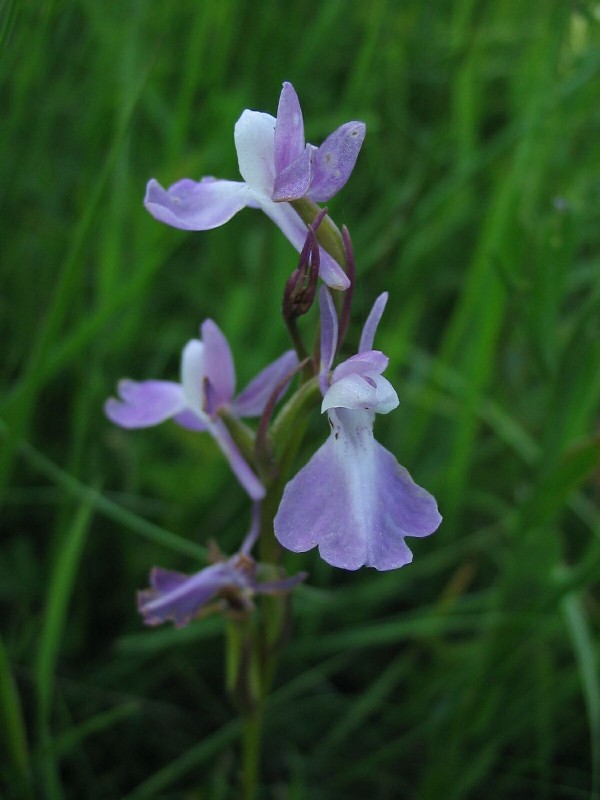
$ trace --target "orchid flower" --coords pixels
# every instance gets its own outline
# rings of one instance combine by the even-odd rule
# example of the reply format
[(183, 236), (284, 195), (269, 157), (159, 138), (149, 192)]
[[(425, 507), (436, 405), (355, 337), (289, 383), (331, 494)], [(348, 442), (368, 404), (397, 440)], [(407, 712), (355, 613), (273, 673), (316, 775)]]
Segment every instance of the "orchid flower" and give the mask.
[(251, 417), (260, 416), (270, 397), (298, 362), (294, 351), (288, 351), (258, 374), (235, 399), (235, 372), (229, 344), (218, 326), (208, 318), (201, 325), (201, 339), (191, 339), (183, 349), (181, 360), (181, 382), (154, 380), (139, 382), (126, 379), (118, 382), (119, 399), (109, 398), (105, 405), (105, 413), (111, 421), (124, 428), (142, 428), (154, 426), (171, 418), (182, 427), (198, 431), (207, 431), (212, 435), (228, 461), (232, 470), (250, 497), (256, 501), (264, 496), (265, 489), (239, 451), (219, 413), (224, 408), (239, 417)]
[[(239, 552), (227, 559), (218, 555), (216, 562), (192, 575), (155, 567), (150, 573), (150, 588), (138, 593), (138, 609), (147, 625), (154, 626), (170, 620), (178, 627), (183, 627), (200, 614), (216, 610), (226, 611), (235, 615), (245, 614), (253, 610), (253, 597), (258, 594), (282, 594), (290, 591), (306, 577), (306, 573), (300, 573), (295, 576), (268, 581), (258, 582), (261, 569), (250, 555), (250, 550), (258, 534), (259, 514), (258, 510), (259, 504), (255, 503), (251, 528)], [(214, 605), (207, 607), (208, 602), (215, 600)]]
[(321, 343), (321, 387), (323, 394), (322, 413), (327, 412), (331, 429), (330, 436), (308, 463), (286, 486), (274, 523), (276, 537), (283, 546), (295, 552), (307, 551), (318, 545), (321, 557), (332, 566), (353, 570), (365, 565), (381, 570), (395, 569), (411, 562), (412, 554), (405, 542), (405, 536), (421, 537), (434, 533), (442, 520), (432, 495), (416, 484), (391, 453), (376, 441), (373, 435), (375, 413), (388, 413), (398, 406), (399, 400), (391, 384), (382, 374), (390, 360), (380, 351), (372, 349), (374, 336), (387, 300), (387, 292), (377, 299), (363, 329), (358, 354), (341, 363), (329, 375), (337, 344), (337, 318), (332, 300), (326, 288), (322, 287), (320, 297), (322, 334)]
[[(235, 125), (234, 136), (242, 182), (205, 177), (198, 182), (184, 178), (165, 190), (155, 179), (149, 181), (144, 202), (147, 209), (159, 221), (183, 230), (207, 230), (223, 225), (244, 207), (260, 208), (282, 231), (299, 253), (302, 249), (306, 235), (306, 225), (288, 202), (305, 197), (317, 202), (325, 202), (335, 195), (346, 183), (353, 169), (365, 135), (365, 124), (354, 121), (346, 123), (333, 132), (318, 148), (305, 142), (302, 112), (294, 87), (286, 81), (281, 92), (276, 119), (267, 113), (245, 110)], [(321, 247), (320, 277), (333, 289), (346, 289), (349, 285), (348, 278), (338, 263)]]

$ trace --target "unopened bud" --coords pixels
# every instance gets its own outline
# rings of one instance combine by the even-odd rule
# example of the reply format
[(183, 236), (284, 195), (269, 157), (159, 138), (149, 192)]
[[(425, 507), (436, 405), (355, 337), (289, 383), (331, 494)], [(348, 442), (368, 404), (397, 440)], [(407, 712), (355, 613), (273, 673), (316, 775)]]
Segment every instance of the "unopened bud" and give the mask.
[(315, 300), (320, 261), (319, 246), (315, 234), (321, 222), (327, 213), (327, 209), (323, 209), (308, 228), (306, 239), (300, 255), (298, 266), (291, 275), (286, 284), (282, 306), (283, 317), (288, 321), (295, 319), (307, 313)]

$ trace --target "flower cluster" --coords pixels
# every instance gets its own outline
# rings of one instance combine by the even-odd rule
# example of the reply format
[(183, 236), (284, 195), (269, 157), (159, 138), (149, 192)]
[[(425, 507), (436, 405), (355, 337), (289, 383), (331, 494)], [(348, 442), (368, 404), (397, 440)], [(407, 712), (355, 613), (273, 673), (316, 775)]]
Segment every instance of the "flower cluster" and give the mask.
[[(190, 340), (182, 351), (180, 381), (120, 381), (117, 398), (110, 398), (104, 408), (109, 419), (125, 428), (145, 428), (170, 419), (188, 430), (210, 433), (253, 503), (253, 524), (239, 552), (228, 558), (219, 555), (209, 566), (192, 576), (157, 568), (151, 572), (150, 588), (139, 593), (139, 610), (149, 626), (169, 620), (180, 626), (209, 608), (247, 613), (256, 594), (289, 592), (305, 577), (303, 573), (290, 578), (254, 560), (250, 552), (259, 536), (274, 536), (283, 547), (297, 553), (318, 547), (321, 558), (336, 567), (354, 571), (363, 565), (386, 571), (406, 565), (413, 558), (404, 538), (428, 536), (442, 521), (435, 501), (372, 435), (376, 414), (388, 414), (399, 405), (397, 393), (383, 374), (390, 360), (382, 351), (373, 349), (374, 337), (389, 296), (385, 292), (376, 300), (364, 326), (356, 354), (334, 365), (348, 326), (354, 278), (353, 256), (347, 231), (338, 235), (338, 248), (327, 247), (319, 227), (327, 212), (314, 204), (327, 201), (343, 187), (352, 173), (366, 133), (364, 123), (353, 121), (340, 126), (318, 147), (305, 141), (303, 115), (293, 85), (284, 82), (276, 117), (247, 109), (235, 125), (234, 136), (242, 182), (205, 177), (198, 181), (185, 178), (165, 189), (154, 179), (148, 183), (144, 206), (162, 223), (186, 230), (207, 230), (224, 224), (244, 207), (260, 208), (280, 229), (301, 255), (299, 265), (287, 282), (281, 307), (294, 347), (262, 370), (239, 395), (235, 395), (235, 373), (229, 343), (211, 318), (202, 322), (200, 338)], [(281, 470), (293, 461), (293, 432), (310, 399), (320, 396), (331, 434), (301, 470), (286, 483), (281, 497)], [(323, 281), (319, 292), (320, 340), (314, 354), (309, 356), (296, 326), (296, 317), (308, 313), (316, 296), (317, 274)], [(271, 425), (272, 414), (297, 373), (299, 386)], [(261, 500), (269, 495), (279, 503), (274, 520), (262, 520)], [(255, 434), (239, 421), (250, 416), (261, 418)], [(329, 289), (345, 292), (335, 301)], [(307, 222), (306, 208), (317, 210)]]

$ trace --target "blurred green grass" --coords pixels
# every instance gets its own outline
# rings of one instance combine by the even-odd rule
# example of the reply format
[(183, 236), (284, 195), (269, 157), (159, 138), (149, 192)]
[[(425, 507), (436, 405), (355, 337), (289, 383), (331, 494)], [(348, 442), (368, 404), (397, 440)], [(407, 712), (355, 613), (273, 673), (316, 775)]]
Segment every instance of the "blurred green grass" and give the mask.
[[(415, 562), (398, 573), (340, 573), (319, 562), (314, 553), (286, 558), (290, 569), (308, 568), (311, 582), (295, 599), (295, 635), (282, 665), (265, 727), (264, 796), (294, 800), (328, 798), (600, 798), (600, 685), (598, 675), (600, 307), (600, 13), (597, 4), (559, 0), (497, 0), (493, 3), (373, 0), (369, 4), (223, 0), (218, 3), (66, 0), (40, 4), (7, 0), (0, 8), (2, 258), (0, 316), (4, 363), (0, 417), (2, 512), (0, 691), (1, 780), (7, 798), (236, 797), (239, 729), (222, 693), (221, 623), (211, 619), (183, 629), (142, 630), (133, 599), (154, 563), (192, 571), (201, 563), (202, 543), (215, 536), (225, 550), (234, 548), (245, 526), (246, 502), (211, 442), (167, 427), (132, 434), (112, 428), (102, 416), (102, 403), (122, 374), (137, 378), (175, 376), (180, 348), (207, 315), (216, 319), (234, 346), (240, 385), (286, 345), (278, 314), (280, 295), (296, 255), (265, 217), (249, 210), (212, 233), (186, 234), (157, 224), (141, 208), (145, 182), (208, 174), (237, 178), (232, 126), (245, 106), (274, 113), (282, 80), (292, 80), (301, 98), (309, 141), (319, 142), (337, 123), (365, 119), (368, 135), (351, 182), (329, 205), (333, 218), (350, 226), (357, 256), (358, 278), (351, 343), (376, 295), (387, 288), (391, 297), (377, 343), (391, 357), (389, 375), (402, 401), (398, 412), (378, 422), (379, 437), (438, 499), (446, 522), (433, 538), (414, 542)], [(315, 419), (303, 459), (327, 433)]]

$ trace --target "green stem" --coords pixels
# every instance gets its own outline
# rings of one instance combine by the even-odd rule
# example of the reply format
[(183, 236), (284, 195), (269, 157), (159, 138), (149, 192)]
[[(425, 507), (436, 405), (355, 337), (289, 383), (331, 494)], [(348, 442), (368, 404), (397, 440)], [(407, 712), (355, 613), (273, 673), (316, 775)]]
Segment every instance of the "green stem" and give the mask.
[(307, 361), (302, 370), (302, 383), (307, 381), (314, 375), (314, 362), (309, 357), (305, 346), (299, 331), (297, 322), (297, 318), (293, 317), (285, 320), (291, 339), (300, 362)]
[(260, 769), (261, 741), (263, 714), (261, 704), (258, 708), (243, 716), (242, 753), (242, 767), (243, 771), (242, 782), (242, 800), (256, 800), (258, 794)]
[[(330, 217), (327, 214), (323, 219), (316, 233), (317, 238), (322, 247), (346, 270), (347, 266), (343, 239), (340, 231)], [(306, 198), (302, 198), (291, 202), (292, 206), (304, 222), (308, 225), (312, 223), (322, 210), (317, 204)]]
[[(262, 726), (264, 709), (277, 666), (281, 649), (285, 638), (288, 598), (282, 596), (264, 597), (260, 598), (260, 611), (254, 618), (254, 624), (248, 620), (240, 626), (233, 621), (229, 627), (227, 666), (227, 686), (234, 701), (241, 710), (242, 728), (242, 800), (256, 800), (259, 789)], [(265, 481), (267, 492), (261, 504), (260, 534), (258, 542), (260, 563), (276, 565), (280, 559), (280, 546), (274, 535), (273, 522), (291, 467), (302, 441), (306, 429), (308, 412), (320, 401), (318, 378), (312, 378), (301, 386), (280, 412), (271, 429), (277, 472), (272, 481)]]

